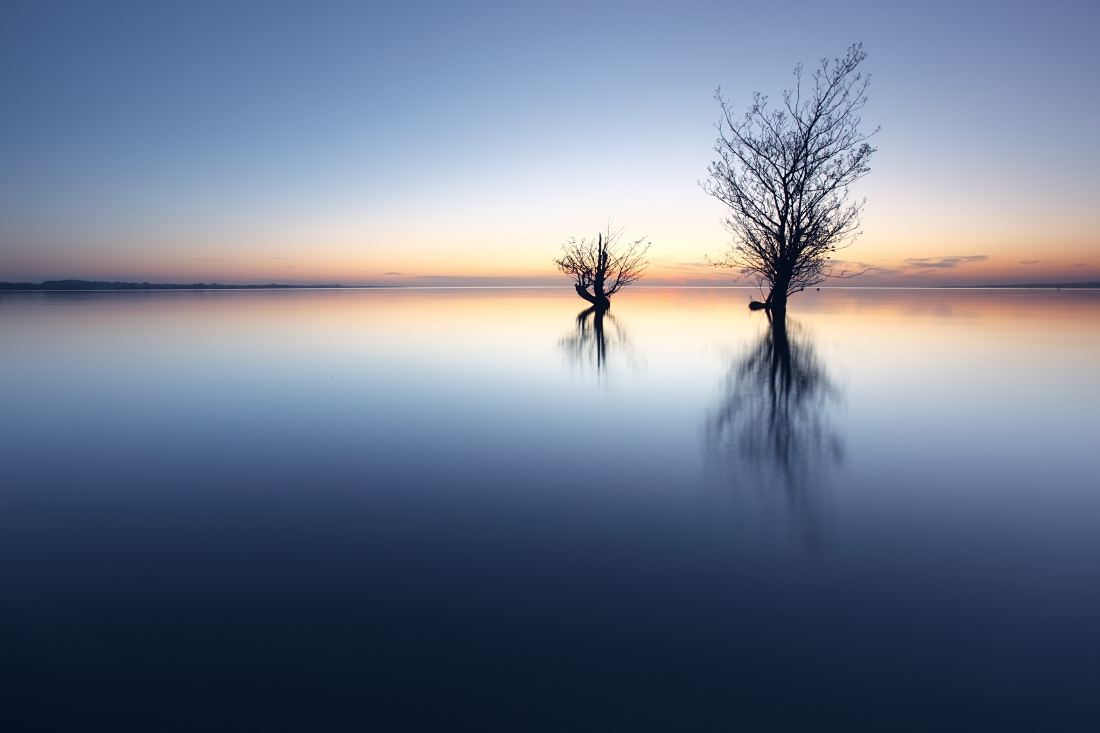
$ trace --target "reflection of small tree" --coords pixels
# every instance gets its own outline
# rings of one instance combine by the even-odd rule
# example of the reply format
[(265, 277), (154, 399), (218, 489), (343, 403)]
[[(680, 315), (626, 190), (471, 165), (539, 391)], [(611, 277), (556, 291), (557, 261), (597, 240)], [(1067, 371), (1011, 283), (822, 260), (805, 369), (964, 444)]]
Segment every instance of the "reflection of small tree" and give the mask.
[(649, 247), (644, 237), (624, 245), (618, 245), (623, 229), (613, 229), (610, 225), (605, 233), (599, 233), (595, 240), (583, 239), (579, 242), (572, 238), (563, 245), (563, 257), (553, 260), (559, 270), (574, 279), (577, 294), (598, 308), (606, 309), (610, 307), (610, 296), (639, 279), (648, 265), (644, 258)]
[(621, 325), (608, 310), (593, 306), (577, 314), (575, 321), (575, 329), (570, 335), (562, 338), (560, 345), (576, 364), (584, 368), (594, 368), (598, 377), (603, 375), (608, 365), (609, 354), (629, 352), (629, 343), (625, 331)]
[(857, 233), (864, 201), (848, 202), (849, 185), (870, 173), (869, 160), (875, 150), (866, 141), (873, 133), (860, 133), (858, 112), (866, 103), (869, 80), (855, 70), (866, 56), (858, 43), (831, 64), (826, 58), (812, 75), (813, 85), (805, 99), (802, 95), (802, 65), (795, 66), (796, 89), (784, 92), (782, 106), (768, 110), (767, 97), (756, 93), (747, 112), (739, 119), (720, 91), (717, 97), (722, 109), (716, 152), (720, 157), (708, 167), (711, 178), (702, 188), (730, 208), (726, 224), (735, 239), (729, 251), (713, 265), (738, 269), (770, 290), (763, 307), (783, 311), (789, 296), (832, 277), (851, 277), (846, 271), (834, 269), (832, 255)]
[(842, 441), (831, 425), (830, 407), (841, 398), (840, 390), (834, 385), (809, 340), (801, 337), (797, 323), (788, 324), (783, 315), (769, 313), (769, 328), (753, 348), (733, 364), (727, 377), (725, 393), (718, 409), (708, 424), (708, 444), (713, 451), (724, 456), (742, 482), (761, 490), (782, 489), (793, 509), (806, 509), (813, 499), (809, 490), (840, 461), (843, 451)]

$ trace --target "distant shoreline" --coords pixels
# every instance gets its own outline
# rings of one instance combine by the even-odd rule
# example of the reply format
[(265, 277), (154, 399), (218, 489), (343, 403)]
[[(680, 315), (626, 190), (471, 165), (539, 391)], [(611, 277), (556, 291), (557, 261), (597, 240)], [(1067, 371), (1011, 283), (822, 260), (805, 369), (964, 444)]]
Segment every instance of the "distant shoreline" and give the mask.
[(965, 288), (970, 289), (974, 288), (993, 289), (1100, 289), (1100, 282), (1086, 282), (1084, 283), (1024, 284), (1000, 285), (940, 286), (944, 288)]
[(19, 291), (45, 292), (54, 291), (133, 291), (156, 290), (257, 290), (280, 289), (338, 289), (350, 287), (363, 288), (379, 288), (396, 287), (387, 285), (348, 286), (336, 284), (293, 285), (285, 284), (235, 285), (212, 283), (175, 284), (93, 281), (69, 279), (45, 281), (41, 283), (20, 283), (0, 282), (0, 291), (14, 292)]

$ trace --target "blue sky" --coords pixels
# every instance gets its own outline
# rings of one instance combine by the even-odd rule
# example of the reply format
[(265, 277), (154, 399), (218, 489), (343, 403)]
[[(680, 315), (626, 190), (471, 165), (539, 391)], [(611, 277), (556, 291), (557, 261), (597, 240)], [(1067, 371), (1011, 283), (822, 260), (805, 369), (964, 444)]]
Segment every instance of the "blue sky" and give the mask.
[(439, 275), (465, 282), (536, 281), (553, 274), (550, 259), (565, 238), (592, 233), (611, 217), (631, 234), (651, 236), (652, 282), (729, 281), (700, 262), (726, 245), (721, 206), (698, 190), (714, 143), (717, 86), (740, 108), (757, 89), (778, 99), (796, 63), (841, 55), (851, 42), (863, 41), (873, 79), (864, 124), (881, 126), (872, 172), (855, 193), (868, 198), (862, 236), (845, 257), (877, 266), (865, 283), (1100, 279), (1100, 141), (1095, 133), (1100, 104), (1100, 64), (1094, 50), (1099, 6), (1087, 3), (1015, 4), (761, 3), (407, 4), (384, 6), (345, 3), (83, 3), (5, 3), (0, 23), (0, 280), (75, 277), (152, 280), (412, 282)]

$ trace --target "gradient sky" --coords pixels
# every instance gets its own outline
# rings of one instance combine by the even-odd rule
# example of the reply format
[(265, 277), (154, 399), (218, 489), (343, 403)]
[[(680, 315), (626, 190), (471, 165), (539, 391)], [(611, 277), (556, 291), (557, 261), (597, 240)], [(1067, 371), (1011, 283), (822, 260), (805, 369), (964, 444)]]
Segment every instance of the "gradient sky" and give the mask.
[(740, 109), (757, 89), (778, 100), (795, 63), (842, 55), (849, 43), (863, 41), (873, 79), (863, 123), (882, 126), (870, 175), (856, 192), (868, 198), (862, 236), (844, 257), (877, 267), (852, 285), (1070, 281), (1100, 280), (1100, 66), (1095, 37), (1100, 8), (1095, 2), (1063, 3), (465, 3), (188, 3), (5, 2), (0, 18), (0, 280), (36, 280), (69, 277), (158, 281), (404, 283), (543, 282), (564, 239), (592, 234), (609, 219), (652, 240), (650, 282), (730, 282), (731, 275), (701, 265), (727, 245), (721, 206), (697, 187), (713, 154), (716, 86)]

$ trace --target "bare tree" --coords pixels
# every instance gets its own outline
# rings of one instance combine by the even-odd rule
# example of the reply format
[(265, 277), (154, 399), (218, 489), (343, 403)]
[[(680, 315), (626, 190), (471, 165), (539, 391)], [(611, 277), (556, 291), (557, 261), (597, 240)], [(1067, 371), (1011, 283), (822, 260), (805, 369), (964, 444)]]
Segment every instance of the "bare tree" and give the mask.
[(579, 242), (572, 238), (563, 245), (563, 257), (553, 260), (558, 269), (575, 280), (575, 289), (578, 295), (599, 309), (610, 308), (610, 296), (639, 279), (649, 263), (644, 258), (649, 246), (644, 237), (624, 245), (618, 245), (624, 229), (611, 227), (610, 223), (605, 233), (599, 233), (595, 240), (583, 239)]
[(703, 184), (704, 190), (730, 207), (726, 225), (733, 235), (733, 243), (721, 259), (711, 264), (738, 269), (770, 291), (765, 302), (754, 306), (783, 311), (789, 296), (832, 277), (853, 277), (848, 271), (836, 268), (831, 256), (855, 238), (865, 200), (849, 202), (849, 185), (870, 173), (869, 160), (875, 149), (865, 141), (879, 130), (861, 134), (859, 111), (867, 102), (866, 90), (871, 78), (855, 71), (866, 56), (861, 44), (854, 44), (842, 59), (823, 59), (811, 77), (814, 86), (803, 99), (801, 63), (794, 68), (795, 90), (783, 92), (783, 106), (769, 110), (767, 97), (756, 92), (745, 116), (738, 119), (719, 88), (716, 98), (723, 110), (715, 149), (720, 157), (708, 167), (711, 179)]

